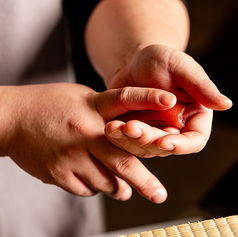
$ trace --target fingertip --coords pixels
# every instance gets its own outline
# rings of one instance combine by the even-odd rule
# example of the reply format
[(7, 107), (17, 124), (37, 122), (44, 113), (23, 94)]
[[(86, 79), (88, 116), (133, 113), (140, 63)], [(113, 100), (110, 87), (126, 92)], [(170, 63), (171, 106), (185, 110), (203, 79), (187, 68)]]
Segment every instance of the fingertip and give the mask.
[(219, 97), (222, 101), (223, 105), (222, 104), (222, 109), (220, 110), (225, 110), (229, 109), (233, 106), (233, 102), (226, 96), (222, 94), (220, 94)]
[(123, 194), (119, 196), (117, 195), (112, 195), (108, 194), (108, 196), (116, 200), (122, 201), (126, 201), (130, 199), (132, 195), (132, 190), (129, 186), (124, 192)]
[(124, 126), (123, 132), (129, 137), (134, 139), (138, 138), (142, 136), (142, 131), (140, 127), (136, 126)]
[(161, 104), (167, 107), (167, 106), (172, 107), (176, 104), (177, 100), (176, 96), (173, 94), (168, 92), (164, 92), (159, 95), (159, 100)]
[(126, 190), (119, 199), (119, 200), (124, 201), (126, 201), (131, 198), (132, 194), (132, 189), (131, 188), (127, 188)]
[(113, 121), (111, 121), (106, 124), (104, 130), (106, 135), (110, 137), (118, 138), (118, 136), (120, 137), (122, 136), (122, 132), (121, 131), (122, 127), (125, 123), (121, 121), (115, 120)]
[(158, 188), (154, 193), (151, 198), (151, 201), (158, 204), (165, 202), (165, 199), (166, 201), (168, 195), (166, 189), (162, 188)]
[(112, 130), (112, 121), (109, 121), (109, 122), (105, 124), (104, 131), (106, 134), (110, 134)]
[[(206, 107), (213, 110), (222, 111), (227, 110), (232, 107), (233, 102), (226, 96), (220, 93), (220, 92), (215, 85), (211, 83), (212, 84), (204, 83), (204, 86), (197, 92), (198, 96), (197, 97), (198, 101)], [(215, 86), (215, 90), (214, 88)]]
[(117, 129), (108, 134), (108, 136), (114, 139), (119, 139), (123, 137), (123, 134), (120, 128)]
[(167, 142), (159, 143), (157, 142), (157, 147), (162, 150), (168, 151), (172, 151), (176, 148), (174, 146), (171, 142)]

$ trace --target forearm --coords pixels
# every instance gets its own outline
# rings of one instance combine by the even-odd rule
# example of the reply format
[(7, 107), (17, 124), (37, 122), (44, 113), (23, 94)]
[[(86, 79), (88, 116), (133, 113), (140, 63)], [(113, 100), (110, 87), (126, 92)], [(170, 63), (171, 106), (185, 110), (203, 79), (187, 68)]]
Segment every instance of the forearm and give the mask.
[(180, 0), (107, 0), (102, 0), (92, 14), (87, 26), (85, 36), (86, 46), (90, 60), (97, 71), (105, 81), (106, 85), (108, 85), (113, 75), (124, 66), (135, 53), (145, 47), (152, 44), (163, 44), (180, 50), (184, 50), (187, 44), (189, 33), (189, 18), (185, 7)]
[(16, 128), (17, 121), (19, 117), (19, 113), (17, 113), (16, 108), (20, 106), (19, 105), (18, 103), (19, 99), (17, 93), (15, 93), (14, 87), (10, 86), (0, 86), (0, 138), (0, 156), (7, 156), (10, 143), (12, 141), (13, 133), (15, 132)]

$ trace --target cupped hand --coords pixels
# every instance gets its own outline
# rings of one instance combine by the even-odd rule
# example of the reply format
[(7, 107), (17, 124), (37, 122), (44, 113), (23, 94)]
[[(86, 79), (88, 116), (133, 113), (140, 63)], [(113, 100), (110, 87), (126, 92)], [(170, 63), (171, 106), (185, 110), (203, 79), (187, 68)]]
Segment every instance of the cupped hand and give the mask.
[[(189, 154), (198, 152), (202, 150), (209, 138), (211, 129), (212, 119), (212, 110), (206, 108), (199, 103), (194, 102), (187, 105), (187, 109), (191, 114), (186, 121), (184, 127), (180, 129), (180, 128), (172, 126), (166, 126), (162, 128), (153, 127), (146, 123), (136, 120), (131, 120), (127, 122), (119, 120), (113, 120), (106, 124), (105, 129), (105, 133), (109, 140), (115, 145), (139, 157), (146, 158), (150, 158), (156, 156), (163, 157), (174, 154), (175, 155)], [(153, 114), (152, 110), (149, 114)]]
[(185, 53), (162, 45), (151, 45), (137, 52), (134, 56), (129, 59), (124, 67), (118, 70), (107, 86), (110, 88), (116, 88), (124, 86), (135, 86), (151, 88), (157, 88), (171, 92), (176, 95), (177, 101), (184, 104), (189, 108), (193, 108), (197, 111), (187, 122), (185, 127), (181, 130), (170, 128), (165, 128), (160, 130), (141, 123), (135, 120), (125, 123), (117, 121), (112, 121), (107, 125), (105, 130), (108, 138), (113, 144), (138, 156), (144, 157), (161, 156), (165, 156), (171, 154), (187, 154), (200, 151), (206, 144), (210, 135), (212, 123), (212, 110), (224, 110), (228, 109), (232, 106), (232, 102), (228, 98), (221, 94), (215, 85), (209, 78), (201, 66), (191, 57)]
[(142, 110), (146, 109), (157, 110), (171, 108), (177, 101), (173, 94), (156, 89), (140, 88), (126, 88), (109, 90), (99, 94), (85, 86), (73, 84), (55, 83), (57, 84), (36, 85), (16, 87), (9, 87), (7, 100), (12, 112), (9, 122), (11, 127), (7, 137), (8, 145), (5, 153), (25, 171), (46, 183), (57, 185), (67, 191), (80, 196), (90, 196), (96, 193), (101, 192), (120, 200), (127, 200), (131, 195), (131, 185), (142, 195), (153, 202), (160, 203), (166, 199), (167, 194), (165, 189), (158, 179), (146, 169), (144, 165), (132, 154), (113, 145), (106, 137), (104, 133), (105, 124), (115, 117), (132, 110)]

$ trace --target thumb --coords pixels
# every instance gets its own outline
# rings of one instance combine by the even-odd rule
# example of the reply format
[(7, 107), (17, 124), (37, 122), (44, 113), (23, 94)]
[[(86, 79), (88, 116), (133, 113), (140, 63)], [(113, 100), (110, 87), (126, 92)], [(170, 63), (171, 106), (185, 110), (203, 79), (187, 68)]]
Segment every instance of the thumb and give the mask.
[(99, 113), (102, 117), (108, 121), (118, 116), (128, 112), (132, 110), (165, 110), (171, 108), (175, 105), (177, 100), (174, 94), (158, 89), (147, 88), (133, 87), (123, 87), (125, 88), (115, 89), (110, 90), (100, 93), (96, 94), (95, 101), (95, 105)]
[(218, 110), (225, 110), (229, 109), (232, 105), (231, 100), (222, 94), (220, 92), (214, 83), (210, 80), (208, 76), (202, 67), (202, 66), (197, 63), (193, 58), (186, 54), (182, 52), (178, 51), (172, 51), (171, 54), (175, 56), (170, 56), (170, 62), (169, 62), (172, 73), (177, 82), (179, 82), (186, 92), (196, 99), (202, 104), (207, 107), (211, 109)]

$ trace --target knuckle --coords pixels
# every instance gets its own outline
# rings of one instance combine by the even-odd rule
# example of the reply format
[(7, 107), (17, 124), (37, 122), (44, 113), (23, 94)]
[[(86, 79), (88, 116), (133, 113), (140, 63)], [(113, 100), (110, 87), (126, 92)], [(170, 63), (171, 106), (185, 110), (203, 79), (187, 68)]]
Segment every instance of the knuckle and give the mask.
[(59, 183), (67, 183), (69, 182), (68, 179), (66, 172), (64, 172), (63, 167), (62, 169), (61, 165), (54, 165), (54, 166), (49, 168), (49, 172), (50, 174), (51, 180), (55, 180), (53, 181), (58, 184)]
[(131, 174), (137, 166), (137, 163), (138, 161), (136, 157), (130, 154), (129, 155), (119, 161), (115, 168), (116, 169), (116, 173), (120, 176), (127, 176)]
[(150, 138), (146, 140), (143, 140), (143, 143), (140, 145), (144, 148), (148, 148), (149, 147), (154, 143), (153, 138)]
[(53, 184), (61, 188), (66, 191), (81, 197), (89, 197), (94, 195), (97, 193), (94, 189), (89, 186), (82, 180), (78, 177), (78, 181), (81, 182), (80, 189), (77, 185), (77, 188), (72, 181), (72, 175), (74, 175), (72, 172), (70, 175), (70, 172), (66, 170), (65, 170), (64, 166), (58, 164), (56, 165), (55, 165), (49, 169), (49, 174), (47, 178), (45, 179), (41, 179), (43, 183), (52, 184)]
[(80, 118), (82, 119), (69, 119), (67, 123), (68, 129), (70, 132), (78, 134), (78, 133), (81, 134), (85, 134), (88, 129), (87, 122), (84, 118)]
[(160, 92), (158, 90), (152, 89), (150, 90), (148, 90), (147, 95), (147, 101), (149, 102), (153, 101), (151, 102), (158, 101), (158, 97), (160, 96), (158, 96)]
[(153, 190), (157, 183), (157, 180), (152, 176), (153, 177), (149, 177), (143, 184), (138, 187), (138, 191), (143, 194), (144, 193), (148, 193), (148, 191)]
[(129, 87), (125, 87), (118, 89), (116, 96), (116, 99), (117, 103), (121, 104), (125, 104), (125, 103), (128, 99), (130, 92), (131, 88)]
[(127, 139), (125, 140), (117, 140), (117, 143), (119, 143), (121, 147), (125, 149), (131, 146), (133, 142), (131, 140)]
[(116, 189), (115, 185), (110, 181), (108, 180), (106, 181), (100, 182), (100, 184), (96, 186), (98, 187), (94, 189), (98, 190), (97, 191), (105, 193), (114, 193)]
[(155, 155), (152, 155), (149, 151), (145, 150), (139, 150), (141, 151), (137, 152), (136, 156), (143, 158), (149, 158)]
[(137, 139), (137, 143), (143, 148), (146, 149), (150, 147), (152, 145), (153, 145), (154, 142), (153, 137), (144, 137), (142, 136), (141, 138)]
[(130, 139), (126, 136), (124, 134), (120, 129), (117, 129), (116, 132), (117, 133), (116, 136), (109, 137), (113, 140), (113, 141), (117, 143), (119, 146), (124, 148), (127, 147), (131, 146), (133, 143), (131, 139)]

